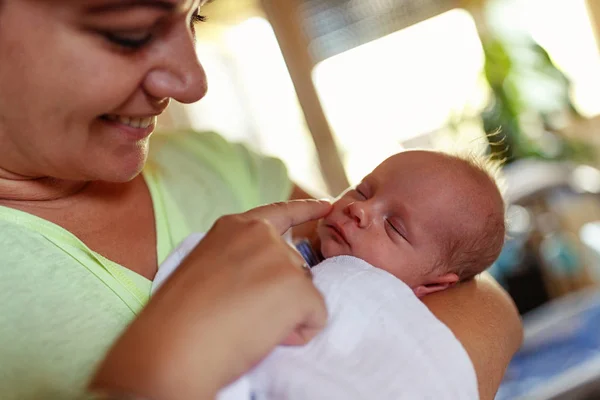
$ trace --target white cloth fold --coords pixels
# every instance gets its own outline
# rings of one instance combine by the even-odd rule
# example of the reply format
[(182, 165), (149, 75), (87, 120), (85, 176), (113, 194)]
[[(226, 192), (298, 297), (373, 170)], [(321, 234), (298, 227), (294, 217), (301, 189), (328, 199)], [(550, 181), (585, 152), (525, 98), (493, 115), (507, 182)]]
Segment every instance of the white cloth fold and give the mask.
[(154, 295), (158, 289), (162, 286), (169, 276), (173, 273), (183, 260), (197, 245), (205, 235), (204, 233), (193, 233), (186, 237), (167, 257), (159, 267), (151, 286), (151, 295)]
[(360, 259), (348, 256), (341, 256), (327, 259), (312, 269), (314, 282), (325, 298), (329, 314), (328, 327), (307, 345), (302, 347), (278, 347), (251, 371), (219, 394), (218, 400), (363, 400), (436, 399), (469, 400), (478, 399), (477, 382), (473, 366), (464, 349), (448, 328), (438, 320), (404, 283), (385, 271), (373, 267)]

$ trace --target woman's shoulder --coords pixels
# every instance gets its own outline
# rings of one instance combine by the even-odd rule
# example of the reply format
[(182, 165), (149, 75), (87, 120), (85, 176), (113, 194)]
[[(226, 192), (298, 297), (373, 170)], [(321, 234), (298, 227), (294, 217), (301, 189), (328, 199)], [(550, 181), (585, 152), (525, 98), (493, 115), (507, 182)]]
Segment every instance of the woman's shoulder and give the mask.
[(227, 211), (231, 212), (239, 212), (258, 205), (287, 199), (291, 191), (291, 183), (288, 177), (286, 167), (279, 159), (261, 154), (240, 143), (231, 142), (214, 132), (200, 132), (192, 130), (183, 130), (174, 132), (163, 133), (159, 132), (152, 138), (148, 167), (157, 171), (173, 185), (179, 185), (178, 191), (193, 191), (196, 196), (202, 193), (209, 193), (213, 203), (219, 199), (226, 202), (230, 199), (235, 199), (235, 203), (239, 204), (239, 209)]
[(227, 140), (217, 133), (210, 131), (196, 131), (192, 129), (181, 129), (174, 131), (160, 131), (155, 133), (152, 137), (149, 157), (150, 161), (172, 155), (174, 153), (179, 157), (193, 157), (202, 162), (223, 163), (228, 163), (229, 159), (236, 151), (239, 145)]
[[(45, 227), (37, 228), (30, 222), (22, 224), (0, 217), (0, 311), (0, 320), (10, 317), (19, 319), (27, 314), (27, 306), (32, 306), (31, 311), (39, 312), (46, 309), (57, 314), (61, 311), (71, 308), (76, 309), (86, 300), (96, 304), (105, 297), (111, 299), (115, 297), (107, 285), (107, 280), (99, 274), (103, 271), (100, 265), (95, 269), (90, 267), (93, 261), (93, 254), (82, 246), (74, 245), (74, 241), (68, 238), (61, 240), (60, 233), (51, 235), (44, 231)], [(21, 314), (11, 316), (6, 311), (12, 306)], [(96, 300), (87, 297), (93, 292)], [(5, 325), (0, 322), (0, 333)], [(131, 313), (125, 305), (123, 309)]]
[(42, 249), (48, 248), (50, 243), (37, 233), (14, 222), (0, 218), (0, 277), (9, 274), (20, 274), (25, 272), (22, 268), (16, 269), (10, 268), (14, 263), (19, 264), (26, 260), (47, 256)]
[(24, 284), (28, 284), (32, 281), (37, 282), (40, 276), (34, 276), (43, 272), (60, 277), (59, 270), (51, 270), (56, 267), (65, 266), (60, 271), (66, 273), (70, 264), (74, 261), (74, 257), (67, 252), (64, 247), (59, 246), (56, 242), (63, 242), (68, 233), (52, 223), (27, 213), (14, 209), (4, 207), (0, 209), (0, 289), (6, 285), (17, 287)]
[(274, 157), (270, 157), (253, 150), (243, 143), (229, 141), (213, 131), (197, 131), (190, 129), (167, 132), (158, 132), (152, 137), (149, 159), (149, 163), (180, 162), (189, 162), (205, 167), (209, 167), (215, 170), (225, 172), (229, 171), (245, 175), (260, 173), (262, 167), (266, 165), (271, 168), (285, 169), (282, 162)]
[(83, 386), (88, 378), (94, 364), (117, 334), (132, 318), (133, 314), (119, 298), (113, 295), (110, 289), (89, 270), (80, 265), (73, 255), (52, 243), (48, 238), (15, 222), (0, 218), (0, 342), (4, 344), (0, 348), (0, 373), (3, 399), (47, 398), (48, 390), (62, 391)]

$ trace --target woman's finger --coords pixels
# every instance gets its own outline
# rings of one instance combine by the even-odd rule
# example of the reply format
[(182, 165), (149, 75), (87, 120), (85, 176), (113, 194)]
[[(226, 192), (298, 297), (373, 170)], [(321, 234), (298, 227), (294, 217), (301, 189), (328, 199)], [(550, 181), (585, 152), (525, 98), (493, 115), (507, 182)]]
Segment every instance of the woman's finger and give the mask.
[(290, 334), (285, 338), (281, 345), (288, 346), (300, 346), (305, 345), (311, 341), (324, 327), (326, 322), (327, 314), (323, 313), (321, 318), (318, 323), (314, 324), (314, 326), (309, 326), (303, 325), (298, 327)]
[(305, 200), (296, 200), (271, 204), (255, 208), (240, 215), (250, 218), (254, 218), (267, 220), (272, 225), (273, 225), (278, 233), (282, 234), (292, 227), (302, 224), (306, 222), (324, 217), (331, 210), (331, 203), (325, 200), (318, 200), (309, 199)]

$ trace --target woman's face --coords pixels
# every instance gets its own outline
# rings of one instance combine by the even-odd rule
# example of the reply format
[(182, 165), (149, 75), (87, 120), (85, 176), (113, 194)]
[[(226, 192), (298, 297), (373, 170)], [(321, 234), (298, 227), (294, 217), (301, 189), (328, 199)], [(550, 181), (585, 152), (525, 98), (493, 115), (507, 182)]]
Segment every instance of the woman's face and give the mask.
[(171, 98), (187, 104), (199, 100), (207, 92), (205, 74), (195, 55), (191, 24), (201, 2), (197, 0), (3, 0), (0, 16), (0, 171), (28, 177), (50, 177), (73, 180), (103, 180), (119, 182), (130, 180), (140, 172), (147, 156), (148, 140), (157, 116), (166, 108)]

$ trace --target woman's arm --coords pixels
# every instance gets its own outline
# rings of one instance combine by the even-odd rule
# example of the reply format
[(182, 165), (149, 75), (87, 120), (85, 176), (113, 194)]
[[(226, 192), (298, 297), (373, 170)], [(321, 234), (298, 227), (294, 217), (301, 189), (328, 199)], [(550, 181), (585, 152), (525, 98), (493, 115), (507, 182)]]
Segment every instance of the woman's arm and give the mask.
[(508, 295), (495, 281), (489, 274), (485, 273), (473, 281), (464, 283), (454, 288), (427, 296), (422, 299), (432, 312), (445, 324), (450, 328), (466, 350), (472, 361), (477, 375), (480, 395), (480, 400), (490, 400), (494, 398), (507, 366), (510, 360), (521, 344), (523, 332), (519, 315), (514, 304)]

